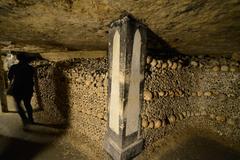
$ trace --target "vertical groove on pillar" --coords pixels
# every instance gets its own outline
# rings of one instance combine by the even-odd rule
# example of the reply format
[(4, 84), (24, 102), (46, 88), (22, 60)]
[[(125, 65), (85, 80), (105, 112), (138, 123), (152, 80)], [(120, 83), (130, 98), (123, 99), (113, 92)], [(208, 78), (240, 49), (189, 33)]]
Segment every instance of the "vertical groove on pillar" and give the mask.
[(112, 71), (111, 88), (111, 92), (109, 112), (110, 112), (109, 117), (109, 125), (112, 130), (117, 134), (119, 134), (119, 115), (121, 107), (120, 98), (120, 58), (120, 35), (118, 31), (116, 31), (114, 35), (113, 42), (113, 49), (112, 66)]
[(141, 107), (140, 100), (140, 83), (143, 78), (143, 74), (142, 76), (140, 72), (141, 63), (140, 59), (141, 51), (141, 35), (139, 31), (139, 29), (138, 28), (134, 35), (133, 47), (131, 63), (130, 82), (129, 86), (129, 90), (127, 106), (127, 119), (126, 136), (127, 136), (136, 132), (139, 130), (139, 123), (140, 105)]

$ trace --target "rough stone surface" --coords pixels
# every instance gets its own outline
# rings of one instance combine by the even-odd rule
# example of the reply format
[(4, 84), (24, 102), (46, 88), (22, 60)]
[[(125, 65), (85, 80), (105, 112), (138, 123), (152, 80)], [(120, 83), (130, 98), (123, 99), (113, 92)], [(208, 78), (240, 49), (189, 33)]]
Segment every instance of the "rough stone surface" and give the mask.
[[(240, 0), (215, 1), (195, 0), (183, 0), (173, 1), (153, 0), (137, 1), (129, 0), (109, 1), (105, 0), (101, 1), (95, 0), (54, 0), (50, 1), (46, 0), (37, 1), (31, 0), (0, 0), (0, 37), (1, 45), (8, 46), (12, 42), (19, 45), (26, 44), (33, 44), (41, 50), (41, 46), (48, 48), (57, 48), (73, 50), (86, 49), (107, 49), (107, 25), (113, 20), (118, 18), (125, 10), (148, 25), (156, 34), (162, 38), (173, 47), (186, 54), (231, 54), (240, 52), (240, 19), (239, 15), (240, 11)], [(30, 46), (29, 50), (34, 49)]]

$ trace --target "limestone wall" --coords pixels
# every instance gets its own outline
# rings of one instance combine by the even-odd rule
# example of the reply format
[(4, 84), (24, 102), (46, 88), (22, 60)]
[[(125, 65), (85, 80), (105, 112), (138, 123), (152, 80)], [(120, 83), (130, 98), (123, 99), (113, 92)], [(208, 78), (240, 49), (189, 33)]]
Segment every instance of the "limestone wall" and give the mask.
[[(238, 141), (240, 136), (239, 121), (240, 109), (238, 105), (240, 102), (239, 80), (240, 76), (239, 68), (239, 63), (223, 58), (195, 57), (180, 57), (165, 59), (153, 59), (149, 56), (147, 60), (145, 77), (144, 106), (141, 113), (143, 134), (146, 147), (150, 145), (156, 140), (170, 134), (178, 128), (183, 128), (189, 126), (202, 128), (230, 138), (235, 141)], [(106, 130), (107, 96), (107, 76), (108, 64), (106, 59), (102, 58), (98, 59), (77, 59), (61, 62), (35, 62), (34, 64), (37, 69), (36, 98), (41, 110), (33, 114), (38, 122), (50, 124), (65, 124), (68, 129), (69, 136), (76, 136), (80, 133), (87, 135), (90, 139), (102, 142)]]
[[(16, 49), (21, 48), (25, 51), (32, 52), (30, 51), (40, 52), (55, 48), (60, 49), (63, 51), (67, 48), (74, 50), (95, 50), (97, 49), (106, 50), (108, 45), (107, 41), (108, 37), (107, 33), (109, 24), (123, 13), (128, 12), (148, 25), (159, 37), (163, 37), (170, 46), (173, 46), (183, 53), (194, 54), (230, 54), (235, 52), (239, 54), (240, 48), (239, 42), (240, 38), (239, 28), (240, 24), (239, 11), (239, 0), (179, 0), (175, 1), (165, 0), (147, 0), (145, 1), (125, 0), (40, 0), (0, 0), (1, 13), (0, 38), (3, 44), (9, 45), (9, 41), (3, 40), (10, 40), (17, 44)], [(36, 46), (23, 45), (22, 41)]]

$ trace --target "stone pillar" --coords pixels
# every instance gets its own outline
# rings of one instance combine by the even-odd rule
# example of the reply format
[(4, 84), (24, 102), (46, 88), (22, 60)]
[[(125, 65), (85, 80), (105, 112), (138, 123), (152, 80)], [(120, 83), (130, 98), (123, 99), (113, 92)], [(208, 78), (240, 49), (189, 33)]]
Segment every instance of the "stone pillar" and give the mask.
[(146, 27), (131, 17), (126, 16), (112, 23), (110, 27), (109, 38), (109, 68), (108, 103), (108, 126), (104, 144), (105, 150), (111, 155), (114, 160), (123, 160), (131, 158), (135, 156), (141, 152), (143, 148), (143, 141), (141, 136), (140, 113), (143, 103), (144, 75), (145, 52), (146, 48)]

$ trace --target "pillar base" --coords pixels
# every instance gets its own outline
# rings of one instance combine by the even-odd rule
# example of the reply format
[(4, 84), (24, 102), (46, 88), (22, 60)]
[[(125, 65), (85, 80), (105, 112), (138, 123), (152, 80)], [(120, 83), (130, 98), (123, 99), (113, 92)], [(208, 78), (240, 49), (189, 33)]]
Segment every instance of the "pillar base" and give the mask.
[(124, 148), (123, 149), (118, 147), (116, 143), (110, 138), (107, 138), (104, 143), (104, 147), (105, 149), (111, 156), (114, 160), (127, 160), (132, 158), (138, 155), (143, 149), (143, 141), (144, 140), (140, 139), (137, 141)]

